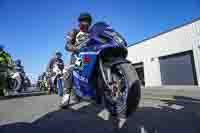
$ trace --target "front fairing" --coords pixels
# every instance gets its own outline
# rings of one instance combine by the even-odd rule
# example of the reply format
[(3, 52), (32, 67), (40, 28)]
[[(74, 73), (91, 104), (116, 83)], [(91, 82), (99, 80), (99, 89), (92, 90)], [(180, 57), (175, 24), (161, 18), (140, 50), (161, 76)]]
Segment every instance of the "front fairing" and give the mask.
[[(92, 75), (97, 63), (97, 60), (99, 56), (103, 50), (112, 48), (115, 49), (125, 49), (125, 47), (114, 42), (114, 40), (110, 39), (110, 41), (106, 43), (102, 43), (99, 39), (98, 33), (94, 31), (89, 36), (89, 38), (87, 42), (87, 46), (84, 47), (80, 49), (79, 53), (76, 56), (76, 60), (80, 60), (79, 61), (75, 61), (75, 68), (73, 72), (73, 80), (76, 87), (76, 94), (78, 94), (80, 96), (94, 96), (95, 94), (95, 88), (93, 88), (91, 84), (92, 76), (94, 76), (94, 75)], [(100, 28), (95, 31), (97, 31), (101, 32), (101, 30)], [(99, 73), (94, 73), (97, 74), (101, 74)], [(95, 75), (96, 76), (94, 77), (98, 76), (99, 75)], [(87, 62), (86, 60), (87, 58)]]
[[(96, 63), (98, 53), (96, 51), (92, 50), (89, 48), (82, 48), (79, 53), (79, 55), (78, 53), (75, 57), (76, 59), (75, 64), (75, 68), (78, 72), (89, 80), (92, 75), (91, 75)], [(86, 61), (85, 59), (87, 58), (88, 60)]]
[(75, 60), (73, 75), (73, 79), (75, 86), (76, 89), (75, 90), (77, 95), (82, 96), (87, 96), (91, 97), (96, 95), (95, 88), (94, 89), (91, 83), (93, 71), (94, 70), (97, 59), (97, 55), (93, 48), (94, 47), (83, 47), (85, 48), (81, 48), (79, 53), (74, 56), (76, 61)]
[(102, 50), (110, 48), (116, 49), (114, 48), (119, 49), (125, 49), (125, 47), (118, 45), (109, 44), (105, 44), (103, 45), (97, 45), (95, 48), (95, 49), (99, 54)]

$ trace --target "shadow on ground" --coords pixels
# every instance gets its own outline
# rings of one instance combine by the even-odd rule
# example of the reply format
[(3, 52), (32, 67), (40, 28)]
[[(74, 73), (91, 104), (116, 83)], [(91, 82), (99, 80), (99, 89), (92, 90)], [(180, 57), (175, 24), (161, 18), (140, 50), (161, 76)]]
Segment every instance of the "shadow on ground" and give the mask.
[(186, 101), (191, 100), (189, 101), (199, 102), (200, 104), (200, 99), (193, 98), (189, 97), (181, 96), (175, 96), (173, 97), (177, 100), (181, 100), (179, 101), (183, 100)]
[[(163, 101), (165, 104), (165, 106), (151, 107), (143, 107), (139, 108), (137, 112), (128, 121), (128, 127), (121, 130), (122, 133), (141, 133), (143, 127), (147, 133), (200, 133), (200, 117), (197, 116), (194, 110), (200, 108), (200, 104), (194, 103), (188, 103), (173, 101)], [(94, 108), (94, 104), (90, 106), (84, 107), (77, 111), (70, 109), (64, 110), (60, 110), (53, 112), (49, 113), (37, 120), (31, 123), (14, 123), (6, 125), (2, 125), (0, 128), (0, 133), (60, 133), (112, 133), (112, 125), (110, 121), (104, 121), (96, 115), (102, 110), (97, 108)], [(172, 105), (177, 105), (184, 107), (180, 109), (174, 109)]]

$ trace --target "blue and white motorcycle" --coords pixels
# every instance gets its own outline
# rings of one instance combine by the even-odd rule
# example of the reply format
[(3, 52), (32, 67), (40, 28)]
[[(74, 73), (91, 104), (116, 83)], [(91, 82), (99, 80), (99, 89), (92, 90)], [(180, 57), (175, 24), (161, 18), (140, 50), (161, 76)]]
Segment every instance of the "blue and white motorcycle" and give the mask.
[[(104, 103), (106, 107), (112, 115), (114, 115), (127, 118), (129, 116), (137, 109), (140, 99), (140, 84), (138, 76), (135, 70), (130, 61), (126, 59), (128, 52), (127, 48), (127, 44), (123, 38), (108, 25), (104, 22), (100, 22), (93, 25), (88, 35), (80, 45), (81, 46), (80, 52), (76, 56), (76, 61), (75, 65), (73, 69), (73, 83), (75, 94), (79, 97), (83, 99), (89, 97), (94, 100), (95, 99), (97, 103)], [(70, 97), (67, 102), (63, 103), (63, 108), (70, 103)]]
[(54, 87), (56, 88), (56, 92), (57, 91), (59, 96), (62, 96), (63, 94), (63, 83), (64, 85), (63, 81), (64, 83), (63, 77), (63, 73), (61, 69), (59, 68), (59, 64), (55, 63), (53, 66), (52, 74), (51, 81), (52, 79), (52, 84), (56, 85)]

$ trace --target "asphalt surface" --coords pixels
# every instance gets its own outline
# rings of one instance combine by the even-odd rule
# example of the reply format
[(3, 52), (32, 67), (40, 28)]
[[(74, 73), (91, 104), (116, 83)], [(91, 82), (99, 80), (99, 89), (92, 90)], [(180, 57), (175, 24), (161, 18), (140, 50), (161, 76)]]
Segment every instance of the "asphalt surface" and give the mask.
[[(0, 100), (0, 133), (64, 133), (113, 133), (111, 121), (105, 120), (106, 118), (101, 117), (103, 108), (95, 105), (88, 102), (81, 102), (81, 103), (72, 105), (70, 109), (62, 110), (58, 108), (58, 97), (55, 95), (44, 95), (40, 96), (25, 97), (17, 98)], [(193, 103), (177, 101), (170, 101), (150, 100), (146, 99), (140, 101), (140, 107), (136, 113), (127, 121), (127, 126), (120, 131), (123, 133), (200, 133), (200, 100), (196, 99), (197, 102)], [(189, 97), (181, 97), (186, 99)]]
[(24, 91), (19, 93), (13, 93), (15, 94), (12, 93), (8, 96), (0, 96), (0, 100), (5, 99), (13, 98), (22, 97), (36, 96), (43, 95), (47, 94), (47, 92), (42, 91), (38, 88), (34, 87), (30, 87), (28, 88)]
[(186, 97), (196, 99), (200, 99), (200, 87), (196, 86), (162, 86), (160, 87), (150, 87), (142, 88), (142, 93), (143, 97), (154, 97), (169, 98), (173, 98), (181, 100), (182, 99), (182, 97), (181, 99), (182, 96), (184, 101)]

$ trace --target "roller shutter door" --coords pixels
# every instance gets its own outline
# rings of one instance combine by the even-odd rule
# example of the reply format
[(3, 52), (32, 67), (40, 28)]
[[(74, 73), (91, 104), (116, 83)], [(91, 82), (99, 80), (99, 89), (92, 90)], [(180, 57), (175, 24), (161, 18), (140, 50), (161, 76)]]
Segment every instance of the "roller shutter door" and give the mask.
[(176, 54), (168, 56), (160, 57), (159, 59), (160, 63), (160, 67), (162, 84), (165, 85), (197, 85), (197, 81), (195, 69), (194, 64), (193, 54), (192, 51), (187, 51), (189, 52), (185, 52), (178, 54)]

